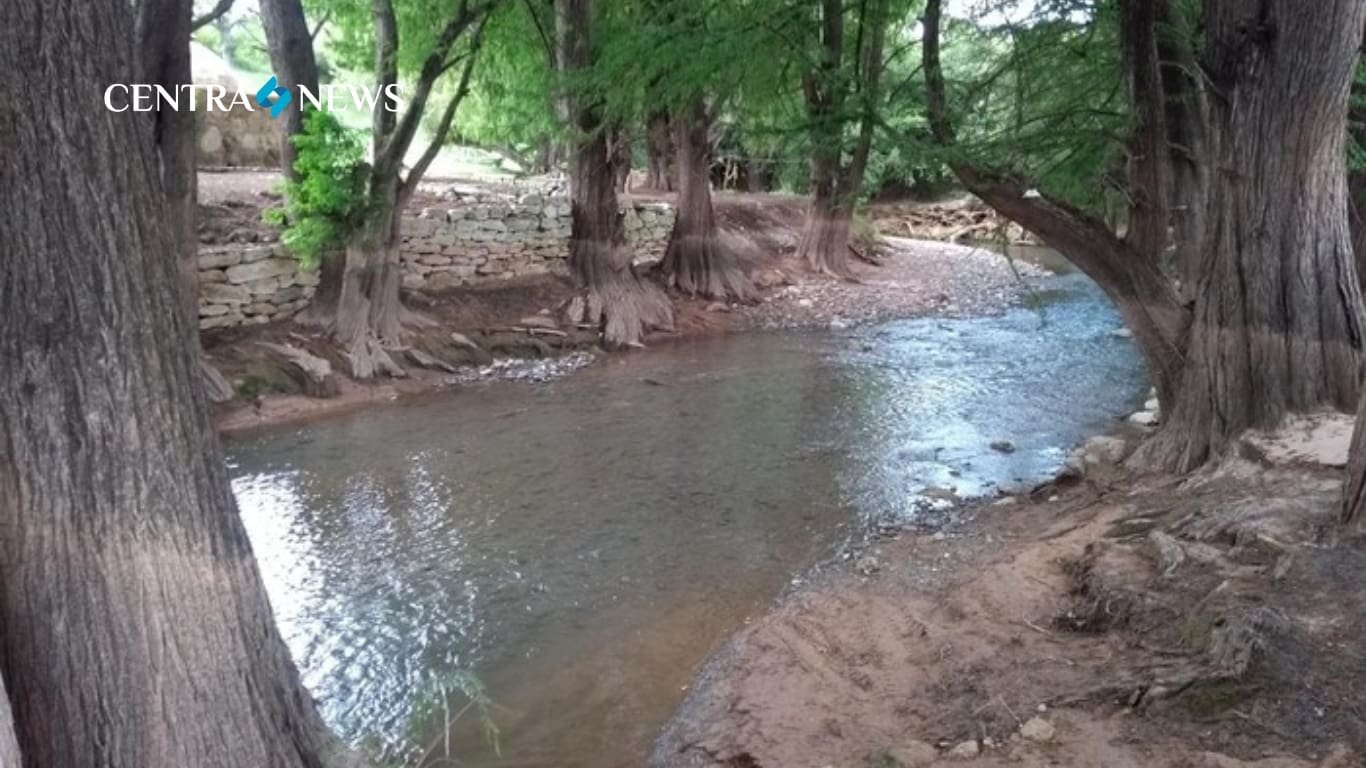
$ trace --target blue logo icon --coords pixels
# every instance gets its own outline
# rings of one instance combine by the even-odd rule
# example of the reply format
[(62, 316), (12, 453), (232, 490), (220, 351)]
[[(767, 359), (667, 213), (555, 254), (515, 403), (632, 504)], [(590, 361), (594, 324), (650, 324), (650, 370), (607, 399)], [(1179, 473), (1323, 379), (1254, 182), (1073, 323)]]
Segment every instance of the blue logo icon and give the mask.
[(278, 118), (292, 101), (292, 95), (289, 90), (278, 85), (276, 76), (271, 76), (255, 95), (256, 102), (263, 108), (269, 109), (272, 118)]

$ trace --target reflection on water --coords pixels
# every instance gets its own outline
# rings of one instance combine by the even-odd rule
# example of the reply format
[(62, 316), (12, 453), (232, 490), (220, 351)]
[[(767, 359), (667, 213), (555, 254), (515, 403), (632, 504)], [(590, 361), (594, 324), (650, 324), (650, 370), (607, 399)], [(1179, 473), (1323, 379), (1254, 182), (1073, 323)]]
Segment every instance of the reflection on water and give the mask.
[[(234, 486), (284, 633), (328, 720), (348, 736), (410, 755), (442, 729), (411, 717), (416, 701), (463, 669), (477, 673), (498, 705), (502, 758), (483, 746), (468, 716), (453, 729), (462, 764), (520, 766), (624, 766), (641, 764), (649, 741), (679, 700), (693, 670), (723, 637), (770, 602), (792, 576), (874, 525), (924, 520), (929, 488), (969, 495), (1040, 479), (1057, 468), (1068, 445), (1101, 428), (1139, 399), (1145, 386), (1135, 350), (1108, 332), (1119, 322), (1088, 282), (1073, 276), (1047, 281), (1037, 307), (985, 319), (904, 321), (836, 334), (758, 334), (675, 344), (616, 358), (550, 384), (479, 386), (315, 425), (234, 441), (229, 447)], [(988, 447), (1001, 439), (1014, 443), (1010, 453)]]

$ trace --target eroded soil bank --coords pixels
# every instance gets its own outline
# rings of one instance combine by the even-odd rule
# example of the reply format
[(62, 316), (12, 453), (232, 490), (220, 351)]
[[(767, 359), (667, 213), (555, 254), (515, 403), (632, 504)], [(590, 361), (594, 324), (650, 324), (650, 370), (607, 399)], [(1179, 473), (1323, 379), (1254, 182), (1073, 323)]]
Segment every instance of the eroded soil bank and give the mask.
[(651, 755), (651, 766), (1066, 766), (1080, 768), (1292, 768), (1361, 766), (1366, 750), (1363, 708), (1366, 555), (1358, 545), (1335, 541), (1335, 520), (1350, 417), (1334, 415), (1298, 422), (1274, 436), (1249, 435), (1237, 457), (1191, 478), (1133, 476), (1114, 464), (1124, 444), (1101, 438), (1079, 456), (1087, 470), (1024, 495), (967, 509), (958, 523), (934, 535), (904, 535), (881, 543), (851, 567), (798, 593), (739, 633), (707, 664)]
[[(346, 364), (323, 332), (289, 319), (264, 325), (205, 332), (204, 343), (210, 361), (231, 383), (238, 397), (217, 407), (219, 429), (228, 433), (342, 412), (404, 396), (435, 391), (480, 378), (551, 376), (564, 367), (573, 368), (600, 354), (597, 330), (564, 323), (559, 309), (575, 294), (568, 276), (546, 275), (436, 292), (404, 291), (405, 304), (422, 322), (409, 327), (409, 348), (394, 353), (406, 370), (406, 376), (359, 382), (345, 376)], [(647, 343), (737, 331), (791, 328), (839, 328), (893, 318), (932, 315), (956, 317), (998, 313), (1028, 296), (1028, 279), (1044, 274), (1036, 268), (978, 247), (895, 237), (883, 240), (876, 264), (854, 259), (855, 283), (813, 274), (793, 256), (804, 217), (804, 199), (781, 195), (717, 195), (716, 207), (724, 244), (738, 255), (759, 294), (754, 302), (725, 304), (674, 294), (675, 329), (653, 335)], [(257, 219), (262, 202), (254, 200), (263, 181), (248, 175), (239, 180), (244, 188), (211, 189), (210, 200), (246, 196), (252, 203), (222, 208), (233, 213), (232, 218), (206, 216), (208, 235), (245, 229)], [(315, 371), (305, 374), (283, 350), (302, 357)], [(212, 181), (221, 185), (234, 180), (238, 174), (217, 174)], [(543, 361), (537, 365), (508, 367), (507, 361)]]

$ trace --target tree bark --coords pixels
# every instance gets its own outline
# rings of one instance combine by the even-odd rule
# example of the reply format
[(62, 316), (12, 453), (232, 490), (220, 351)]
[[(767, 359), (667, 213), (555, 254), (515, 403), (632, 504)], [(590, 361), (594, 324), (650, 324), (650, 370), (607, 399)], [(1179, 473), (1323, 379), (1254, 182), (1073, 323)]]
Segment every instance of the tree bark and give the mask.
[(736, 255), (721, 242), (713, 208), (710, 185), (710, 121), (706, 104), (699, 97), (686, 112), (673, 116), (674, 145), (677, 149), (678, 184), (675, 220), (661, 268), (669, 284), (687, 293), (723, 301), (730, 300), (745, 301), (752, 293), (752, 286), (737, 262)]
[[(571, 162), (571, 237), (569, 247), (569, 265), (582, 293), (569, 303), (566, 314), (571, 322), (598, 325), (608, 346), (635, 346), (652, 329), (672, 329), (673, 322), (672, 306), (662, 290), (637, 275), (624, 242), (623, 223), (616, 192), (616, 159), (608, 140), (612, 133), (588, 99), (567, 97), (568, 108), (579, 136)], [(557, 62), (562, 72), (576, 72), (592, 66), (593, 0), (556, 0)]]
[(1138, 461), (1186, 472), (1223, 452), (1230, 441), (1248, 428), (1273, 428), (1285, 414), (1327, 407), (1355, 411), (1359, 386), (1363, 313), (1347, 217), (1348, 201), (1344, 161), (1348, 94), (1366, 15), (1366, 0), (1336, 0), (1307, 15), (1296, 0), (1211, 0), (1207, 5), (1206, 67), (1215, 93), (1211, 121), (1216, 177), (1211, 188), (1207, 240), (1180, 392), (1157, 434), (1143, 446)]
[(22, 768), (22, 760), (15, 732), (13, 716), (9, 698), (3, 679), (0, 679), (0, 768)]
[[(238, 768), (242, 765), (317, 768), (351, 760), (324, 726), (300, 681), (273, 618), (255, 561), (230, 491), (223, 458), (197, 378), (196, 327), (184, 309), (175, 238), (165, 223), (166, 201), (150, 122), (137, 113), (112, 114), (99, 107), (105, 82), (137, 82), (133, 24), (122, 0), (9, 0), (0, 7), (0, 65), (7, 74), (0, 142), (8, 151), (0, 170), (0, 239), (7, 246), (6, 267), (0, 289), (0, 510), (0, 664), (25, 765), (71, 768)], [(84, 226), (55, 226), (80, 213)], [(60, 83), (60, 91), (29, 87), (34, 83)]]
[[(182, 294), (181, 310), (196, 324), (198, 320), (197, 149), (194, 115), (191, 111), (159, 110), (146, 113), (153, 126), (152, 135), (166, 201), (165, 215), (179, 271)], [(136, 30), (139, 82), (161, 85), (174, 92), (192, 83), (190, 44), (192, 5), (188, 0), (139, 0), (136, 9)], [(199, 355), (200, 380), (211, 400), (222, 403), (235, 394), (227, 381), (204, 357), (197, 335), (193, 344)]]
[(308, 87), (312, 93), (318, 93), (319, 77), (311, 31), (308, 26), (300, 0), (260, 0), (260, 13), (272, 67), (280, 85), (292, 91), (295, 97), (285, 112), (286, 121), (281, 143), (282, 169), (288, 178), (297, 179), (297, 173), (293, 165), (298, 155), (291, 138), (303, 130), (303, 101), (299, 87)]
[(1165, 118), (1170, 171), (1168, 175), (1171, 234), (1171, 253), (1167, 265), (1169, 271), (1179, 280), (1178, 291), (1184, 301), (1193, 302), (1205, 240), (1209, 185), (1208, 104), (1206, 91), (1194, 50), (1194, 41), (1187, 36), (1191, 22), (1180, 15), (1183, 3), (1159, 0), (1157, 10), (1157, 48), (1161, 66), (1161, 87), (1165, 94)]
[[(804, 75), (803, 86), (811, 140), (810, 158), (812, 199), (797, 252), (813, 270), (842, 277), (851, 277), (848, 261), (849, 234), (854, 205), (863, 180), (876, 121), (876, 108), (883, 65), (882, 54), (888, 18), (888, 0), (873, 0), (859, 4), (857, 43), (852, 54), (846, 57), (845, 44), (844, 4), (839, 0), (821, 0), (820, 63)], [(841, 160), (845, 152), (845, 135), (851, 101), (856, 102), (858, 133), (848, 165)]]
[(647, 189), (659, 191), (674, 191), (674, 167), (672, 131), (667, 111), (659, 110), (650, 114), (647, 120), (647, 146), (648, 162), (646, 184)]

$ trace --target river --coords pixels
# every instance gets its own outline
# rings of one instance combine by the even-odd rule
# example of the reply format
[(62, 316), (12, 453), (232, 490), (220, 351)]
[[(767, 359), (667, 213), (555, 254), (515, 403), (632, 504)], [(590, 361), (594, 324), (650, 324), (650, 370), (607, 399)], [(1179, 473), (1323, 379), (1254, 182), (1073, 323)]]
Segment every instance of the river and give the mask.
[[(1148, 385), (1132, 343), (1111, 333), (1120, 320), (1093, 284), (1076, 274), (1042, 280), (1027, 305), (994, 317), (913, 319), (839, 331), (754, 333), (666, 344), (605, 360), (549, 384), (484, 383), (300, 427), (271, 430), (227, 443), (233, 485), (283, 632), (327, 719), (348, 738), (410, 762), (426, 750), (429, 764), (492, 766), (635, 766), (679, 700), (694, 670), (720, 642), (812, 567), (881, 528), (942, 523), (948, 494), (985, 495), (1038, 482), (1055, 472), (1071, 446), (1139, 405)], [(491, 699), (500, 755), (478, 734), (478, 718), (457, 690), (473, 674)]]

